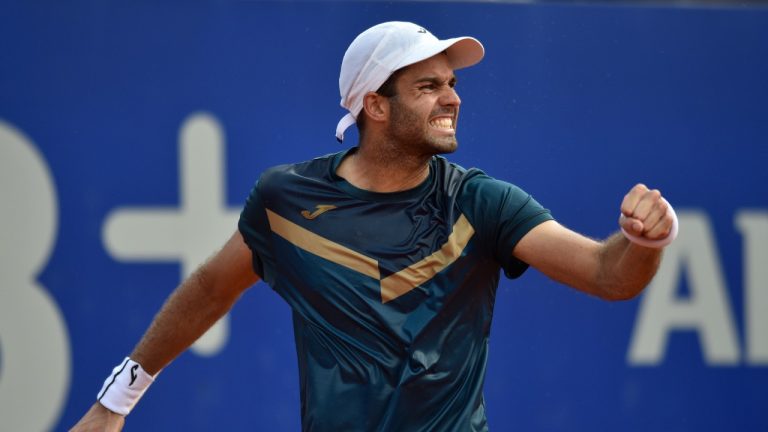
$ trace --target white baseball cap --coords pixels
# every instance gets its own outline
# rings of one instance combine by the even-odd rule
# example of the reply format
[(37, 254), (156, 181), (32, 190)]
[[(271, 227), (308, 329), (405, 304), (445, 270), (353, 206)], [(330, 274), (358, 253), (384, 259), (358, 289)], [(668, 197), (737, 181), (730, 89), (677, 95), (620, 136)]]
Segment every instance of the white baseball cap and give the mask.
[(356, 122), (356, 118), (362, 109), (364, 96), (369, 92), (376, 91), (396, 71), (402, 68), (429, 58), (444, 51), (447, 53), (452, 68), (457, 69), (468, 67), (478, 63), (484, 56), (484, 47), (477, 39), (470, 37), (462, 37), (440, 40), (418, 24), (407, 22), (385, 22), (369, 28), (355, 38), (348, 48), (343, 59), (339, 79), (341, 99), (340, 105), (350, 111), (337, 123), (336, 136), (341, 143), (346, 129)]

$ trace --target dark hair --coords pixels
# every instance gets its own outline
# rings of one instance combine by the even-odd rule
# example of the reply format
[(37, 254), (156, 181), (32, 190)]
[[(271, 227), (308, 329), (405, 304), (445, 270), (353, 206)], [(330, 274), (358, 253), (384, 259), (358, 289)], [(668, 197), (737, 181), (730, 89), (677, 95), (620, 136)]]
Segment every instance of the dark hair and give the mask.
[[(396, 84), (399, 77), (406, 68), (401, 68), (392, 73), (388, 78), (376, 91), (378, 94), (388, 98), (392, 98), (397, 96), (397, 91)], [(362, 109), (356, 119), (356, 125), (361, 138), (365, 128), (365, 116)]]
[(401, 68), (392, 73), (388, 78), (379, 88), (376, 92), (377, 93), (388, 98), (397, 96), (396, 83), (399, 77), (403, 72), (407, 68)]

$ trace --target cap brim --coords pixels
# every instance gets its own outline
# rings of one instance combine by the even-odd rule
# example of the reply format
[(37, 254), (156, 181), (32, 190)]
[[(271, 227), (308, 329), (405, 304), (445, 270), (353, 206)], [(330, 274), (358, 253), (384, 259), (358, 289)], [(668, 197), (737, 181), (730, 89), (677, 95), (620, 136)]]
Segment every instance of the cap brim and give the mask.
[(431, 41), (420, 46), (416, 49), (412, 49), (411, 55), (404, 57), (394, 70), (403, 68), (427, 59), (442, 52), (446, 52), (452, 68), (457, 69), (465, 68), (478, 63), (484, 57), (484, 47), (477, 39), (470, 37), (459, 37), (448, 39)]
[(453, 41), (446, 50), (453, 69), (459, 69), (468, 67), (476, 64), (481, 61), (484, 56), (484, 47), (477, 39), (470, 37), (458, 37), (460, 38), (449, 39), (449, 41)]

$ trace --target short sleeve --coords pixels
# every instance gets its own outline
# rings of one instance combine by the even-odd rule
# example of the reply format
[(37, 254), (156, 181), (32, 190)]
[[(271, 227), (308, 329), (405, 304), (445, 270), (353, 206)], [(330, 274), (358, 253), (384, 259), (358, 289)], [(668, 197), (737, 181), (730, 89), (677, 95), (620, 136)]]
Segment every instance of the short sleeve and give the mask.
[(267, 283), (271, 284), (272, 276), (268, 263), (271, 261), (269, 253), (270, 249), (270, 230), (265, 208), (260, 195), (260, 184), (258, 181), (252, 189), (247, 199), (243, 210), (242, 210), (238, 224), (238, 228), (245, 241), (252, 253), (252, 260), (253, 268), (256, 274)]
[(513, 185), (509, 185), (510, 187), (500, 211), (499, 226), (499, 233), (496, 245), (496, 257), (501, 263), (507, 277), (512, 278), (519, 277), (528, 268), (528, 264), (516, 259), (512, 252), (517, 243), (532, 229), (543, 222), (553, 219), (549, 211), (541, 206), (533, 197)]
[(514, 257), (512, 251), (519, 241), (532, 229), (538, 225), (553, 218), (549, 211), (536, 201), (532, 196), (515, 185), (490, 177), (478, 170), (471, 170), (462, 195), (463, 209), (478, 234), (486, 249), (499, 264), (508, 278), (517, 278), (528, 268), (528, 264)]

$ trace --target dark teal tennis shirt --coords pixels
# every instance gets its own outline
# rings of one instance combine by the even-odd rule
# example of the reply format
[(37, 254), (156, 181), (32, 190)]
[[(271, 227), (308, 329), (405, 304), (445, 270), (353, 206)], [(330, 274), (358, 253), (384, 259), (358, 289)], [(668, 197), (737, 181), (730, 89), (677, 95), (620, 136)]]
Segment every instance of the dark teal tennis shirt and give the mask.
[(357, 189), (334, 172), (345, 155), (354, 149), (297, 164), (274, 167), (265, 172), (251, 191), (238, 226), (252, 252), (254, 271), (291, 305), (300, 376), (302, 426), (304, 431), (441, 431), (484, 431), (488, 429), (482, 392), (495, 295), (501, 271), (511, 278), (519, 277), (528, 266), (511, 255), (515, 245), (533, 227), (552, 218), (550, 213), (519, 187), (491, 178), (478, 169), (466, 170), (438, 156), (431, 158), (429, 178), (414, 189), (393, 193), (378, 193)]

